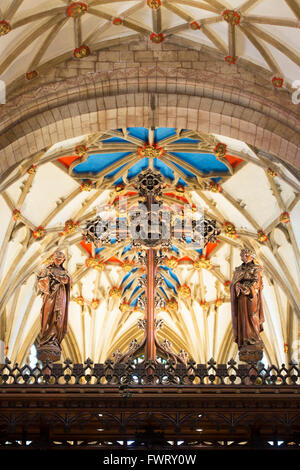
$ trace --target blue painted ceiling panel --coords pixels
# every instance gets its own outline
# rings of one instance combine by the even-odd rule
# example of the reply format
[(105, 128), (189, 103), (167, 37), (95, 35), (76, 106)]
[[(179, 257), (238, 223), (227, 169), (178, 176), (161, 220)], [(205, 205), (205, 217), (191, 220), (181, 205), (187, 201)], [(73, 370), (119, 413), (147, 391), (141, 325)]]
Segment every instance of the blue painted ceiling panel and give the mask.
[(127, 143), (129, 142), (125, 139), (123, 139), (119, 137), (111, 137), (111, 138), (103, 140), (103, 143)]
[(78, 174), (82, 173), (91, 172), (94, 174), (97, 174), (122, 158), (130, 154), (132, 152), (117, 152), (119, 153), (114, 153), (100, 154), (90, 155), (86, 161), (76, 166), (73, 171)]
[(131, 167), (128, 171), (128, 179), (134, 178), (136, 175), (148, 167), (148, 158), (143, 158), (143, 159), (139, 161)]
[[(106, 175), (105, 174), (105, 178), (112, 178), (119, 170), (125, 166), (125, 164), (117, 168), (113, 171)], [(121, 182), (117, 183), (120, 184), (120, 183)]]
[(177, 140), (171, 143), (174, 144), (189, 143), (194, 144), (199, 143), (200, 140), (188, 138), (182, 138), (178, 140)]
[(180, 165), (178, 165), (178, 164), (174, 162), (174, 165), (181, 170), (184, 174), (190, 178), (195, 178), (195, 175), (191, 172)]
[(149, 137), (149, 133), (148, 129), (141, 127), (135, 127), (131, 128), (128, 128), (129, 134), (142, 140), (147, 143), (148, 143)]
[(159, 142), (159, 141), (176, 135), (176, 128), (156, 128), (154, 134), (154, 138), (155, 142)]
[[(205, 174), (223, 172), (228, 173), (228, 169), (225, 164), (217, 160), (215, 156), (211, 154), (180, 152), (169, 152), (170, 155), (173, 155), (192, 166)], [(110, 153), (90, 155), (86, 161), (77, 165), (73, 171), (79, 175), (82, 173), (90, 173), (96, 175), (103, 170), (109, 168), (109, 166), (124, 157), (131, 154), (133, 152), (117, 152)], [(148, 167), (148, 159), (144, 158), (142, 159), (138, 156), (129, 168), (127, 177), (130, 179), (136, 177), (136, 175)], [(163, 176), (173, 181), (174, 177), (173, 170), (166, 164), (160, 160), (155, 158), (154, 161), (154, 168), (160, 171)], [(155, 130), (154, 137), (156, 143), (168, 137), (176, 135), (176, 128), (159, 128)], [(129, 134), (140, 139), (147, 145), (149, 134), (148, 129), (140, 127), (128, 128)], [(189, 178), (195, 177), (194, 173), (186, 169), (179, 164), (174, 162), (174, 165), (178, 168)], [(105, 140), (104, 142), (118, 143), (127, 142), (126, 140), (118, 137), (113, 137)], [(189, 138), (176, 139), (176, 143), (194, 143), (199, 141)], [(111, 178), (125, 165), (121, 165), (106, 175), (106, 178)], [(186, 185), (187, 184), (181, 177), (178, 184)], [(122, 178), (119, 178), (116, 184), (122, 183)], [(221, 180), (218, 178), (213, 179), (217, 182)]]
[(160, 171), (163, 176), (173, 181), (174, 179), (174, 174), (172, 170), (163, 162), (156, 158), (154, 160), (154, 168)]
[(188, 163), (204, 173), (208, 175), (211, 171), (222, 172), (228, 172), (228, 169), (226, 165), (218, 160), (217, 160), (215, 156), (211, 154), (192, 153), (176, 152), (171, 153), (185, 162)]

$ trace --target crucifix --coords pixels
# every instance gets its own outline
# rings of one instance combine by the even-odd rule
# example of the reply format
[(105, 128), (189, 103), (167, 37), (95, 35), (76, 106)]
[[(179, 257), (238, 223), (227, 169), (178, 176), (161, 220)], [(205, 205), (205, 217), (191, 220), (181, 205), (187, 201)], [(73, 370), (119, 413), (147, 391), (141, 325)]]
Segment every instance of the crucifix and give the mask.
[(146, 325), (146, 336), (145, 359), (156, 361), (156, 347), (154, 335), (155, 333), (154, 324), (155, 326), (155, 296), (156, 290), (155, 279), (156, 275), (155, 256), (155, 250), (152, 248), (150, 248), (147, 253), (147, 281), (146, 294), (147, 298)]
[[(163, 321), (156, 318), (156, 311), (164, 306), (164, 301), (158, 291), (164, 280), (161, 272), (167, 252), (172, 250), (173, 244), (188, 243), (199, 241), (202, 248), (209, 242), (214, 242), (220, 232), (216, 227), (216, 220), (209, 220), (203, 215), (196, 220), (191, 220), (189, 227), (183, 216), (174, 219), (173, 215), (163, 203), (163, 190), (165, 186), (164, 180), (161, 173), (153, 169), (153, 159), (149, 157), (150, 167), (137, 175), (134, 187), (137, 191), (139, 199), (138, 207), (128, 215), (129, 231), (131, 242), (131, 249), (136, 251), (140, 266), (147, 272), (138, 278), (139, 287), (144, 288), (144, 295), (138, 298), (138, 305), (144, 309), (145, 313), (144, 319), (139, 321), (139, 327), (144, 330), (144, 338), (140, 343), (136, 340), (131, 341), (128, 352), (122, 354), (119, 350), (113, 354), (114, 363), (124, 363), (126, 359), (136, 357), (143, 352), (146, 361), (157, 362), (158, 356), (171, 358), (176, 362), (186, 363), (189, 355), (183, 350), (178, 354), (173, 351), (171, 343), (167, 340), (161, 343), (158, 339), (157, 332), (163, 325)], [(94, 243), (98, 247), (111, 243), (112, 238), (116, 244), (124, 238), (124, 230), (117, 218), (112, 234), (112, 225), (98, 216), (97, 218), (88, 222), (83, 233), (86, 241)]]

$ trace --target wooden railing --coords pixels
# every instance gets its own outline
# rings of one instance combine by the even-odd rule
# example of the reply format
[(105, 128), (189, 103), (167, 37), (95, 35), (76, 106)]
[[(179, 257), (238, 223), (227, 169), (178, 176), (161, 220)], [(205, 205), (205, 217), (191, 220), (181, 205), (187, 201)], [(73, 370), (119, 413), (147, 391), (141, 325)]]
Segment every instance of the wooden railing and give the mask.
[(113, 360), (108, 360), (103, 364), (98, 364), (88, 359), (82, 364), (73, 363), (69, 358), (62, 363), (46, 363), (31, 367), (27, 365), (20, 366), (16, 364), (12, 365), (7, 358), (4, 364), (0, 365), (0, 387), (21, 386), (42, 386), (46, 385), (79, 386), (87, 385), (100, 387), (123, 386), (135, 386), (152, 385), (165, 386), (174, 385), (194, 387), (223, 386), (237, 387), (252, 386), (268, 387), (272, 386), (284, 387), (300, 385), (300, 369), (296, 363), (283, 364), (279, 367), (274, 365), (266, 366), (260, 364), (237, 364), (232, 358), (227, 364), (218, 364), (212, 359), (206, 364), (197, 364), (192, 360), (183, 365), (170, 360), (164, 364), (151, 361), (145, 361), (137, 364), (134, 360), (129, 360), (124, 364), (114, 364)]

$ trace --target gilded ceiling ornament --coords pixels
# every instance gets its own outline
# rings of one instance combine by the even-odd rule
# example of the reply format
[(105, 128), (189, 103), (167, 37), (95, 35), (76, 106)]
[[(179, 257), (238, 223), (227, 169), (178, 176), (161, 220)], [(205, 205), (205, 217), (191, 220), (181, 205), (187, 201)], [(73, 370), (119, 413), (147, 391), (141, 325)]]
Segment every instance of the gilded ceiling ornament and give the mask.
[(91, 306), (93, 309), (97, 309), (100, 304), (100, 300), (95, 298), (93, 298), (91, 302)]
[(237, 238), (238, 236), (236, 232), (235, 225), (233, 223), (229, 222), (225, 222), (223, 225), (223, 230), (226, 236), (228, 236), (230, 238)]
[(175, 191), (180, 194), (184, 193), (185, 191), (185, 189), (183, 185), (178, 185), (175, 187)]
[(121, 18), (117, 17), (113, 19), (113, 24), (118, 26), (122, 24), (123, 22), (123, 20)]
[(86, 13), (88, 9), (88, 5), (82, 2), (75, 2), (73, 3), (67, 7), (67, 16), (74, 18), (82, 15)]
[(91, 191), (93, 188), (93, 184), (91, 180), (85, 180), (87, 181), (83, 181), (83, 182), (80, 186), (81, 191)]
[(166, 257), (164, 260), (164, 264), (168, 267), (172, 269), (173, 269), (177, 268), (178, 264), (178, 258), (171, 256), (170, 258)]
[(173, 314), (177, 313), (178, 309), (178, 303), (174, 298), (169, 300), (168, 300), (165, 305), (166, 310), (168, 311), (172, 314), (173, 312)]
[(147, 5), (151, 8), (155, 10), (158, 10), (156, 9), (160, 8), (161, 4), (161, 0), (147, 0)]
[(204, 312), (207, 312), (209, 309), (209, 303), (205, 300), (204, 300), (200, 302), (200, 306)]
[(41, 239), (43, 238), (45, 234), (45, 230), (44, 227), (40, 226), (36, 228), (33, 232), (33, 237), (37, 239)]
[(216, 158), (224, 158), (226, 154), (227, 149), (227, 145), (223, 143), (219, 142), (215, 147), (214, 150), (214, 154)]
[(115, 186), (114, 189), (115, 193), (119, 194), (118, 195), (122, 194), (126, 191), (126, 187), (125, 184), (119, 184)]
[(209, 184), (207, 189), (212, 192), (217, 193), (218, 193), (222, 192), (222, 188), (219, 184), (214, 181), (211, 181)]
[(11, 27), (9, 23), (7, 21), (3, 20), (1, 21), (0, 22), (0, 36), (6, 35), (7, 34), (11, 31)]
[(37, 166), (35, 165), (31, 165), (33, 166), (29, 166), (31, 167), (27, 169), (27, 173), (31, 175), (32, 175), (36, 174), (37, 168)]
[(113, 298), (117, 298), (121, 297), (122, 293), (122, 289), (118, 287), (115, 286), (111, 288), (109, 292), (109, 296)]
[(194, 269), (198, 270), (203, 269), (210, 270), (214, 267), (213, 266), (210, 259), (207, 258), (203, 255), (201, 255), (198, 259), (193, 262), (193, 265)]
[(14, 220), (15, 221), (19, 220), (21, 217), (21, 212), (18, 210), (16, 209), (12, 211), (12, 216)]
[(68, 219), (65, 223), (65, 229), (63, 233), (64, 234), (68, 234), (75, 233), (77, 231), (79, 223), (72, 220), (73, 219)]
[(122, 313), (128, 313), (132, 310), (132, 306), (131, 308), (130, 303), (124, 300), (120, 305), (119, 308)]
[(190, 23), (190, 28), (193, 30), (199, 30), (201, 28), (200, 24), (196, 21), (194, 21)]
[(217, 298), (215, 301), (215, 305), (217, 308), (223, 305), (224, 301), (222, 298)]
[(78, 304), (78, 305), (83, 306), (85, 302), (84, 298), (81, 296), (76, 296), (78, 297), (71, 299)]
[(282, 214), (281, 212), (280, 218), (280, 222), (283, 223), (289, 223), (290, 221), (290, 216), (289, 212), (285, 211)]
[(73, 52), (74, 57), (79, 59), (82, 58), (86, 57), (90, 55), (90, 50), (88, 46), (86, 45), (82, 45), (79, 47), (74, 49), (74, 54)]
[(268, 236), (262, 231), (264, 230), (258, 230), (257, 234), (257, 238), (260, 243), (263, 243), (267, 241), (268, 240)]
[(191, 291), (190, 287), (186, 284), (185, 284), (178, 287), (177, 291), (180, 297), (187, 298), (191, 296)]
[(224, 58), (224, 60), (230, 64), (236, 64), (236, 57), (233, 57), (229, 55)]
[(157, 43), (158, 44), (164, 41), (165, 37), (163, 33), (157, 33), (159, 34), (153, 33), (150, 35), (150, 39), (153, 43)]
[(105, 268), (106, 265), (105, 264), (103, 261), (96, 258), (91, 258), (93, 257), (86, 259), (86, 266), (94, 269), (100, 272), (102, 272)]
[(269, 176), (273, 178), (277, 176), (277, 174), (273, 169), (269, 167), (266, 171), (268, 175)]
[(283, 87), (284, 79), (279, 77), (273, 77), (272, 79), (272, 83), (275, 88), (281, 88)]
[(223, 284), (225, 291), (228, 294), (230, 294), (230, 288), (231, 282), (230, 280), (226, 280)]
[(80, 144), (75, 147), (75, 153), (80, 156), (82, 156), (86, 154), (88, 150), (88, 149), (84, 144)]
[(131, 261), (127, 260), (125, 260), (122, 265), (122, 267), (121, 265), (122, 269), (126, 272), (130, 272), (135, 266), (135, 263)]
[(222, 14), (224, 18), (225, 21), (232, 25), (237, 25), (240, 23), (241, 17), (236, 11), (232, 10), (225, 10)]
[(164, 149), (158, 146), (158, 144), (151, 145), (147, 144), (146, 144), (142, 147), (140, 147), (138, 151), (139, 155), (143, 157), (144, 158), (158, 158), (164, 155), (165, 151)]
[(39, 75), (38, 71), (36, 70), (32, 70), (34, 71), (27, 72), (25, 75), (26, 80), (28, 80), (29, 81), (34, 79), (38, 77)]

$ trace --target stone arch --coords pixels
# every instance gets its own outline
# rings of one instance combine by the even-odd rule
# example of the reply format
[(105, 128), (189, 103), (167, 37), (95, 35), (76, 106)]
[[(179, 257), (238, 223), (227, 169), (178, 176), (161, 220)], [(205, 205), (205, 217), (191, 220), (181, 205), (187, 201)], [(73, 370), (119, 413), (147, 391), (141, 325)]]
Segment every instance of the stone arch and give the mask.
[[(124, 50), (125, 45), (101, 51), (81, 63), (73, 59), (58, 65), (40, 81), (27, 84), (9, 97), (8, 103), (0, 108), (0, 163), (2, 172), (17, 163), (59, 141), (85, 134), (115, 128), (138, 126), (148, 127), (152, 124), (151, 95), (156, 95), (155, 126), (187, 128), (233, 137), (279, 157), (296, 168), (300, 169), (300, 122), (298, 108), (293, 104), (288, 90), (274, 89), (266, 71), (257, 66), (242, 61), (236, 65), (225, 64), (218, 54), (207, 53), (203, 48), (199, 51), (168, 44), (161, 45), (161, 50), (154, 51), (142, 42), (137, 46), (134, 42)], [(181, 59), (181, 63), (164, 62), (171, 52)], [(111, 58), (124, 62), (105, 62)], [(72, 72), (68, 79), (66, 72)], [(124, 68), (118, 68), (122, 63)]]

